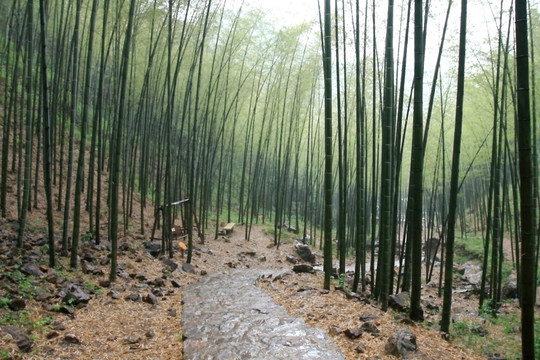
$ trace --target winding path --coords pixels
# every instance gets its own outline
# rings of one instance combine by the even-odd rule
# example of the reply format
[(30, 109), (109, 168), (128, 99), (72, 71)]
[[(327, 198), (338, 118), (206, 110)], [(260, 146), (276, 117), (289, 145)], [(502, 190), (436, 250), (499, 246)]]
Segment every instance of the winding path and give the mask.
[(289, 315), (284, 308), (275, 304), (271, 297), (254, 285), (260, 275), (276, 275), (280, 272), (253, 270), (249, 269), (215, 273), (185, 288), (183, 292), (183, 308), (182, 323), (184, 339), (184, 351), (183, 358), (187, 360), (210, 359), (232, 360), (237, 359), (295, 359), (340, 360), (344, 358), (335, 344), (324, 331), (307, 325), (302, 319)]

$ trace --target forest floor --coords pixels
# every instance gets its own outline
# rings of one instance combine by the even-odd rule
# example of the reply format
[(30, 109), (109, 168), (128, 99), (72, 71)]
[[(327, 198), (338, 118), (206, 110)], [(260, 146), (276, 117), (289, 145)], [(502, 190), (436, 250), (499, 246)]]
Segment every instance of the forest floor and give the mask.
[[(82, 244), (82, 256), (95, 264), (92, 273), (70, 272), (67, 258), (59, 258), (60, 265), (53, 269), (46, 267), (47, 254), (39, 250), (45, 231), (45, 225), (33, 224), (24, 249), (15, 255), (10, 246), (16, 235), (16, 221), (3, 219), (1, 223), (0, 260), (0, 326), (17, 325), (30, 336), (33, 345), (28, 353), (21, 353), (13, 336), (0, 331), (0, 359), (181, 359), (183, 338), (181, 324), (183, 286), (195, 282), (211, 273), (231, 268), (292, 269), (292, 264), (285, 259), (290, 255), (297, 257), (293, 235), (287, 233), (279, 249), (274, 246), (269, 226), (255, 226), (249, 242), (244, 239), (245, 227), (237, 225), (230, 236), (215, 239), (208, 235), (204, 244), (194, 240), (193, 269), (184, 265), (186, 259), (177, 248), (173, 259), (155, 258), (146, 251), (144, 244), (148, 236), (130, 235), (121, 242), (118, 262), (120, 270), (116, 283), (108, 284), (107, 251), (89, 241)], [(292, 315), (303, 317), (307, 323), (328, 332), (347, 359), (390, 359), (395, 357), (385, 354), (384, 343), (399, 327), (406, 327), (416, 335), (418, 347), (417, 359), (519, 358), (519, 313), (515, 302), (504, 303), (497, 318), (477, 313), (478, 303), (476, 296), (469, 293), (455, 294), (453, 307), (454, 321), (450, 339), (437, 330), (442, 304), (435, 286), (427, 285), (423, 288), (423, 303), (428, 306), (425, 323), (417, 324), (409, 321), (405, 315), (394, 310), (383, 312), (368, 296), (351, 297), (333, 281), (330, 292), (322, 291), (323, 277), (320, 271), (313, 274), (291, 274), (277, 281), (263, 281), (258, 284)], [(71, 307), (61, 303), (60, 292), (68, 284), (78, 284), (91, 294), (91, 300)], [(353, 340), (344, 334), (359, 327), (367, 318), (371, 319), (379, 331), (379, 335), (365, 334)], [(35, 258), (43, 275), (23, 277), (18, 270)], [(17, 296), (27, 297), (24, 310), (12, 311), (6, 306), (9, 300)], [(503, 317), (511, 320), (501, 321)]]

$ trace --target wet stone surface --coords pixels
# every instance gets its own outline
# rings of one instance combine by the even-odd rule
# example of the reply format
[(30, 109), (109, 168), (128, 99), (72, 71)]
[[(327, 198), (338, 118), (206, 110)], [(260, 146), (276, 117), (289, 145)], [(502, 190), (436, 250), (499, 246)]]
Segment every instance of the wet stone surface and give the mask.
[[(271, 297), (255, 286), (258, 276), (272, 274), (272, 272), (249, 269), (215, 273), (185, 288), (183, 292), (183, 303), (182, 326), (185, 339), (183, 358), (187, 360), (210, 359), (270, 359), (305, 359), (338, 360), (345, 359), (328, 335), (321, 330), (308, 325), (301, 319), (289, 315), (284, 308), (275, 304)], [(280, 272), (273, 272), (275, 277)]]

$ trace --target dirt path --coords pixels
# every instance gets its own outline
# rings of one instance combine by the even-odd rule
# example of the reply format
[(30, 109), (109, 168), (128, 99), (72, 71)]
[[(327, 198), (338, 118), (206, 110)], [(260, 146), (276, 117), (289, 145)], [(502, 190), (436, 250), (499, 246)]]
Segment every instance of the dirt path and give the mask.
[(199, 282), (186, 287), (183, 294), (183, 302), (182, 324), (184, 339), (184, 349), (183, 358), (192, 360), (199, 359), (304, 359), (337, 360), (344, 359), (336, 345), (326, 333), (320, 329), (307, 325), (301, 317), (292, 316), (282, 307), (275, 304), (271, 297), (254, 285), (259, 277), (279, 276), (284, 271), (244, 270), (233, 270), (211, 274)]

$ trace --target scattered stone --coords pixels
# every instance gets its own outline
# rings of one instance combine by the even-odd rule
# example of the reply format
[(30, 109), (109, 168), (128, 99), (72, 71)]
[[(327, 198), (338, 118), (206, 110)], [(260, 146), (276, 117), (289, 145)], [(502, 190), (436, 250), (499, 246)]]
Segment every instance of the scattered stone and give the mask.
[(24, 299), (20, 298), (14, 298), (10, 300), (8, 304), (9, 309), (13, 311), (18, 311), (24, 309), (26, 306), (26, 302)]
[(147, 242), (145, 244), (145, 250), (152, 256), (156, 258), (159, 257), (159, 256), (161, 252), (161, 246), (159, 243)]
[(120, 296), (116, 291), (112, 290), (108, 292), (108, 296), (115, 300), (120, 299)]
[(141, 296), (140, 294), (136, 292), (133, 292), (124, 298), (127, 300), (130, 300), (135, 302), (139, 302), (141, 300)]
[(126, 342), (129, 344), (135, 344), (140, 342), (140, 340), (141, 340), (139, 335), (132, 335), (126, 338)]
[(469, 328), (472, 333), (475, 333), (480, 336), (483, 337), (485, 337), (487, 333), (487, 331), (480, 325), (476, 325)]
[(306, 285), (302, 286), (298, 289), (298, 292), (310, 291), (314, 290), (314, 288), (309, 286), (304, 286)]
[(312, 265), (306, 264), (298, 264), (293, 266), (293, 271), (296, 273), (314, 273), (314, 270)]
[(359, 328), (355, 329), (346, 329), (344, 332), (345, 335), (349, 338), (354, 340), (355, 339), (359, 338), (363, 334), (363, 330)]
[(31, 351), (33, 346), (33, 342), (29, 336), (25, 333), (17, 326), (12, 326), (8, 326), (2, 327), (2, 331), (3, 330), (12, 336), (16, 343), (18, 347), (21, 351), (26, 353)]
[(265, 262), (267, 260), (266, 256), (262, 255), (259, 259), (260, 262)]
[(516, 299), (518, 296), (517, 281), (517, 277), (514, 273), (510, 274), (507, 280), (502, 289), (502, 294), (501, 294), (503, 299)]
[(166, 311), (168, 312), (168, 316), (172, 317), (176, 317), (177, 313), (178, 312), (174, 309), (170, 308)]
[(463, 265), (465, 270), (463, 275), (460, 280), (462, 280), (476, 286), (480, 285), (482, 276), (482, 271), (480, 266), (478, 265), (467, 263)]
[(372, 334), (374, 336), (379, 336), (380, 333), (377, 327), (371, 322), (365, 322), (361, 327), (360, 329), (365, 332)]
[(158, 304), (158, 300), (156, 296), (152, 293), (149, 293), (148, 295), (143, 298), (143, 301), (152, 305), (155, 306)]
[(189, 263), (184, 263), (182, 266), (182, 270), (189, 273), (194, 274), (195, 274), (195, 270), (193, 266)]
[(289, 254), (286, 258), (287, 261), (292, 264), (297, 264), (298, 262), (298, 261), (294, 256), (290, 255)]
[(60, 297), (62, 297), (62, 302), (66, 304), (77, 305), (81, 303), (88, 303), (92, 296), (80, 287), (72, 283), (67, 289), (64, 288), (59, 294)]
[(80, 345), (81, 343), (79, 339), (73, 334), (69, 333), (65, 335), (64, 340), (67, 343), (71, 344)]
[(379, 316), (376, 314), (361, 314), (359, 317), (360, 320), (366, 322), (374, 320), (378, 318)]
[(40, 277), (44, 276), (44, 274), (35, 263), (27, 263), (20, 269), (22, 273), (27, 274), (25, 275), (30, 275), (38, 277)]
[(337, 326), (333, 326), (335, 325), (331, 326), (330, 326), (329, 330), (329, 334), (334, 337), (339, 335), (344, 332), (343, 331), (343, 330)]
[(315, 262), (316, 258), (315, 256), (310, 249), (309, 246), (302, 243), (296, 243), (295, 247), (296, 247), (297, 252), (301, 259), (308, 262), (313, 263)]
[(201, 276), (204, 276), (208, 274), (206, 270), (201, 270), (200, 272)]
[(65, 325), (56, 321), (51, 324), (52, 329), (57, 331), (61, 331), (65, 330)]
[(356, 352), (360, 354), (364, 354), (366, 349), (365, 346), (365, 344), (360, 344), (355, 350)]
[(409, 357), (409, 352), (417, 352), (416, 337), (412, 332), (405, 328), (400, 328), (389, 338), (385, 346), (385, 350), (387, 354), (405, 358)]
[(46, 336), (46, 338), (50, 340), (59, 336), (59, 333), (56, 331), (53, 331), (49, 332)]
[(179, 288), (182, 287), (182, 283), (176, 279), (172, 279), (171, 281), (171, 285), (175, 288)]
[(111, 284), (110, 280), (103, 280), (99, 281), (99, 287), (109, 288)]
[(410, 306), (410, 294), (407, 292), (403, 292), (396, 295), (390, 295), (388, 299), (388, 305), (395, 310), (401, 312), (405, 312)]
[(163, 259), (162, 262), (168, 267), (171, 272), (175, 271), (178, 267), (178, 264), (177, 264), (173, 261), (167, 258), (165, 259)]
[(150, 329), (151, 330), (146, 331), (145, 336), (150, 339), (151, 338), (155, 337), (155, 333), (154, 331)]
[(81, 264), (82, 270), (85, 274), (90, 274), (98, 276), (103, 276), (104, 274), (104, 272), (99, 268), (94, 265), (90, 262), (85, 260), (82, 260)]

